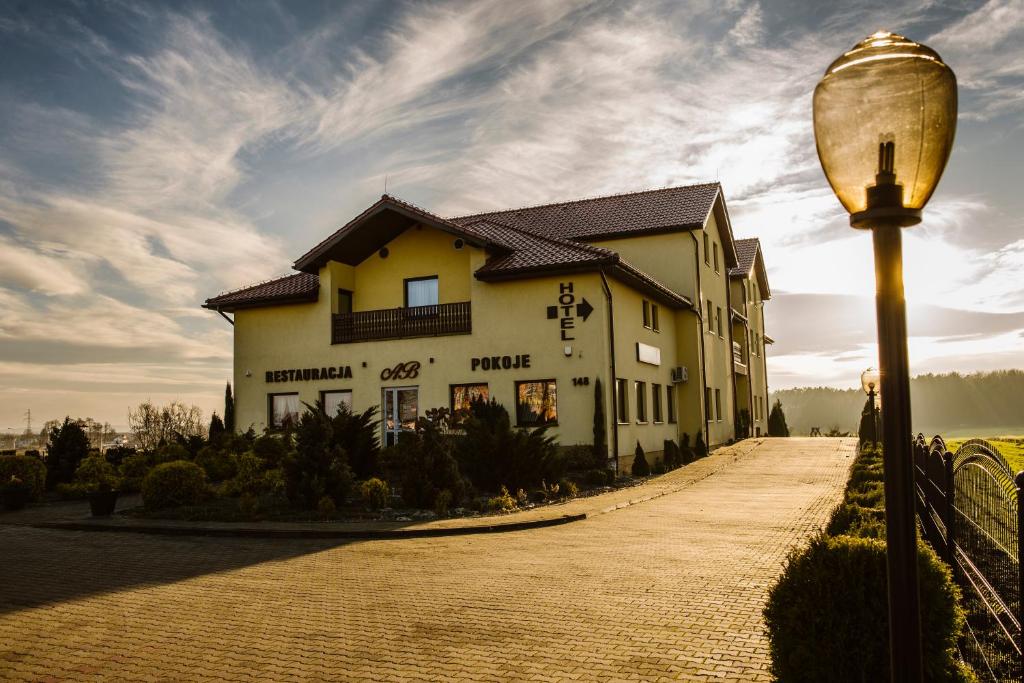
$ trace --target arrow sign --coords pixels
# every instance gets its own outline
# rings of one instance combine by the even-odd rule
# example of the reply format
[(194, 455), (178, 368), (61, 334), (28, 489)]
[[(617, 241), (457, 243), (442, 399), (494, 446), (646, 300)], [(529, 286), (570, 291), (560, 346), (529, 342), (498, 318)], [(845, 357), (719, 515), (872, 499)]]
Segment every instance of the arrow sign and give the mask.
[(584, 297), (581, 302), (576, 305), (576, 312), (577, 316), (582, 318), (585, 322), (594, 309)]

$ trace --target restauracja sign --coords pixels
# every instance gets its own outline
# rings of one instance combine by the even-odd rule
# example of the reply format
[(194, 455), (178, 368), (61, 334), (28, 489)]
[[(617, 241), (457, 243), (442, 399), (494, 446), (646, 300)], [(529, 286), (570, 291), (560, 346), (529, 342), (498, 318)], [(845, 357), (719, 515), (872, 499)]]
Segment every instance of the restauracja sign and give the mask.
[(265, 381), (268, 383), (298, 381), (309, 381), (343, 379), (349, 379), (353, 377), (351, 366), (333, 366), (329, 367), (279, 370), (269, 370), (265, 372)]

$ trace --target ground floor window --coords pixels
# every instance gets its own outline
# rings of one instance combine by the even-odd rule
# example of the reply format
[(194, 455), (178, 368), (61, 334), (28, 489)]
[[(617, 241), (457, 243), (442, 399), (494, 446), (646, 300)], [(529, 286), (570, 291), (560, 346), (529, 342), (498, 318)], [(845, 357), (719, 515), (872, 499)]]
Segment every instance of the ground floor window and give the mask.
[(418, 416), (418, 387), (413, 387), (383, 388), (383, 406), (382, 417), (385, 447), (396, 444), (402, 432), (410, 432), (415, 430)]
[(297, 393), (268, 394), (268, 421), (271, 428), (282, 428), (287, 426), (296, 424), (299, 418), (300, 407), (299, 394)]
[(636, 381), (635, 383), (636, 397), (636, 401), (637, 423), (644, 423), (647, 421), (646, 398), (646, 382)]
[(707, 420), (715, 420), (713, 401), (713, 394), (711, 388), (705, 388), (705, 410), (707, 414)]
[(473, 401), (480, 400), (487, 402), (489, 398), (489, 392), (488, 383), (470, 384), (450, 385), (450, 408), (454, 423), (461, 423), (469, 413)]
[(628, 403), (628, 397), (627, 380), (623, 379), (616, 379), (616, 412), (617, 422), (621, 424), (628, 423), (629, 418)]
[(557, 423), (557, 401), (556, 380), (550, 379), (532, 381), (516, 382), (516, 405), (517, 425), (522, 426), (530, 426)]
[(663, 422), (662, 405), (662, 385), (658, 384), (652, 384), (652, 410), (653, 422), (658, 423)]
[(715, 408), (716, 416), (718, 421), (722, 421), (723, 417), (721, 403), (721, 393), (720, 389), (715, 389)]
[(348, 390), (338, 390), (334, 391), (325, 391), (321, 392), (321, 400), (324, 406), (324, 409), (327, 415), (332, 417), (338, 414), (343, 406), (350, 411), (352, 407), (352, 392)]
[(668, 419), (668, 422), (672, 423), (676, 423), (675, 392), (675, 387), (670, 385), (666, 387), (666, 407)]

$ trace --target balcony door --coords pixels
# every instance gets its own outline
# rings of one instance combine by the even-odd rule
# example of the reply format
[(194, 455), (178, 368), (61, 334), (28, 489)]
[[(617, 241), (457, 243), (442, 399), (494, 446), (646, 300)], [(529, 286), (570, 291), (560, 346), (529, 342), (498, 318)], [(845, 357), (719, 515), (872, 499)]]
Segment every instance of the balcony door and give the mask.
[(389, 387), (383, 389), (382, 406), (383, 445), (387, 447), (395, 444), (402, 433), (414, 431), (418, 414), (418, 387)]

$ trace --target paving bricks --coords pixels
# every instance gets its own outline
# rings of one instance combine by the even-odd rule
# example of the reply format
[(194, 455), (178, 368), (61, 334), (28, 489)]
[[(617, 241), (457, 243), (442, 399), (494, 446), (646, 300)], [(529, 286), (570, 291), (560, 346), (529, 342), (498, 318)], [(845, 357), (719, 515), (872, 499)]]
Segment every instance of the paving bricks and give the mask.
[(593, 681), (608, 680), (768, 681), (767, 650), (761, 617), (766, 591), (779, 572), (787, 550), (818, 528), (840, 496), (854, 449), (853, 440), (813, 439), (766, 440), (742, 444), (625, 493), (610, 494), (611, 503), (657, 497), (570, 525), (491, 535), (375, 541), (333, 541), (165, 537), (46, 530), (0, 525), (0, 680), (400, 681), (469, 680)]

